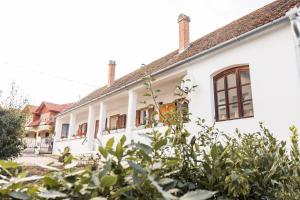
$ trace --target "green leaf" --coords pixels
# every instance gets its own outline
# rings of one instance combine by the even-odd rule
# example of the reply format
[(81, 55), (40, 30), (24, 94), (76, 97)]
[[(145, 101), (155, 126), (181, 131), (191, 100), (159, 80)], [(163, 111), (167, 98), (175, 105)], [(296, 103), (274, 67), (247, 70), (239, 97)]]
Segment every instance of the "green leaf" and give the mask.
[(118, 197), (127, 192), (132, 190), (133, 188), (133, 186), (131, 185), (129, 186), (123, 187), (118, 190), (114, 193), (112, 194), (112, 198), (114, 198)]
[(135, 146), (139, 149), (143, 150), (145, 153), (150, 154), (152, 153), (152, 148), (148, 145), (141, 143), (135, 143), (134, 146)]
[(63, 198), (67, 197), (67, 195), (63, 193), (57, 191), (51, 190), (42, 189), (38, 194), (39, 197), (47, 199), (52, 199)]
[(119, 162), (120, 161), (121, 161), (123, 154), (123, 148), (121, 143), (118, 143), (116, 147), (116, 156)]
[(218, 192), (214, 192), (205, 190), (198, 190), (190, 192), (187, 193), (178, 200), (206, 200), (211, 198)]
[(49, 188), (54, 187), (58, 185), (57, 179), (54, 178), (49, 176), (45, 176), (43, 180), (45, 185), (51, 187)]
[(142, 174), (146, 174), (146, 171), (139, 165), (132, 161), (129, 160), (127, 161), (130, 167), (134, 169), (134, 171), (135, 171)]
[(30, 198), (26, 193), (22, 192), (13, 192), (8, 195), (15, 199), (25, 200), (29, 200)]
[(107, 175), (102, 177), (100, 183), (101, 181), (101, 186), (104, 187), (110, 187), (116, 184), (117, 180), (117, 176)]
[(157, 150), (158, 150), (162, 147), (167, 144), (167, 139), (165, 138), (160, 139), (156, 144), (155, 142), (154, 149)]
[(124, 143), (125, 145), (126, 140), (126, 136), (124, 135), (123, 135), (120, 140), (120, 141), (123, 147)]
[(110, 151), (114, 143), (114, 138), (113, 137), (109, 139), (106, 144), (106, 148), (107, 152), (109, 149)]
[(101, 154), (104, 158), (107, 158), (108, 154), (107, 150), (101, 146), (100, 145), (98, 149)]
[(6, 169), (12, 168), (16, 168), (20, 165), (19, 164), (15, 162), (9, 161), (0, 160), (0, 166)]
[(42, 176), (37, 176), (36, 175), (32, 176), (23, 178), (13, 178), (11, 181), (11, 183), (15, 183), (15, 184), (19, 183), (30, 182), (39, 180), (43, 178)]

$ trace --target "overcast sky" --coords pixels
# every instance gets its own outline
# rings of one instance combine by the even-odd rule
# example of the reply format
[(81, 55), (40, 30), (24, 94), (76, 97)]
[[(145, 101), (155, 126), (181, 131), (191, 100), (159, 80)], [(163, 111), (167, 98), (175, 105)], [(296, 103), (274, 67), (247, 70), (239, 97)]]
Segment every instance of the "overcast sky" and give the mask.
[(272, 0), (151, 0), (112, 0), (106, 1), (98, 0), (0, 0), (0, 88), (5, 96), (9, 90), (11, 82), (15, 80), (22, 93), (28, 96), (31, 104), (39, 104), (43, 101), (49, 101), (55, 103), (66, 103), (76, 101), (97, 88), (106, 84), (108, 60), (112, 59), (117, 62), (116, 73), (116, 79), (139, 67), (142, 63), (146, 64), (178, 48), (178, 29), (177, 18), (180, 13), (188, 14), (191, 19), (190, 27), (191, 41), (196, 39), (260, 7), (272, 2)]

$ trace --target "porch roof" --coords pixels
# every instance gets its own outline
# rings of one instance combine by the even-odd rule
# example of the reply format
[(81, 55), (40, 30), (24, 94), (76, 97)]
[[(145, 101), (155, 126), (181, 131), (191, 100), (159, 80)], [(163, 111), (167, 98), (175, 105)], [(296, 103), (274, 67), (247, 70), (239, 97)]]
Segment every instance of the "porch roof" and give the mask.
[(62, 114), (74, 109), (104, 95), (111, 93), (129, 84), (131, 84), (137, 81), (141, 81), (146, 75), (158, 72), (178, 63), (194, 56), (200, 53), (210, 49), (253, 30), (271, 22), (284, 16), (288, 10), (296, 6), (300, 5), (300, 0), (277, 0), (269, 4), (224, 26), (200, 38), (191, 43), (189, 48), (187, 48), (184, 52), (180, 53), (176, 50), (156, 60), (151, 63), (128, 74), (122, 77), (117, 80), (110, 86), (105, 86), (98, 89), (92, 92), (73, 105), (71, 108), (65, 110)]

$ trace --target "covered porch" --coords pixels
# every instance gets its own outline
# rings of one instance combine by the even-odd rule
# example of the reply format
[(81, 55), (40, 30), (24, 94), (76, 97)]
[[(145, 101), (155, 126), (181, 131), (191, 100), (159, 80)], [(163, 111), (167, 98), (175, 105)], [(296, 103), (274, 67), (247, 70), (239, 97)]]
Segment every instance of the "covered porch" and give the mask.
[[(141, 136), (140, 133), (150, 132), (153, 128), (163, 130), (166, 128), (159, 114), (153, 115), (155, 111), (158, 113), (173, 109), (177, 109), (175, 99), (179, 100), (184, 97), (175, 96), (177, 86), (179, 86), (186, 75), (186, 70), (163, 78), (159, 78), (153, 82), (152, 89), (154, 91), (160, 90), (154, 100), (152, 96), (146, 94), (150, 92), (142, 85), (137, 87), (125, 89), (120, 92), (89, 104), (58, 117), (56, 120), (54, 153), (62, 152), (65, 147), (70, 147), (72, 153), (83, 153), (96, 151), (99, 145), (105, 145), (108, 140), (113, 137), (117, 141), (125, 134), (127, 142), (136, 141), (147, 142), (147, 139)], [(153, 118), (158, 122), (155, 127), (152, 126), (151, 119)]]

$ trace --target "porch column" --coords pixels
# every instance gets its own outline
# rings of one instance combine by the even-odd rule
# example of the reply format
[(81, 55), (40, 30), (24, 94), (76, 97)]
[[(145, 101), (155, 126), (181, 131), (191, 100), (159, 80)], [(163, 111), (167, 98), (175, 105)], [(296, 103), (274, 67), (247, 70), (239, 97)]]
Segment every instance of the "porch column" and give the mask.
[[(70, 115), (69, 127), (68, 136), (68, 142), (70, 143), (70, 139), (71, 139), (73, 134), (74, 134), (76, 129), (75, 125), (76, 121), (76, 114), (72, 113)], [(70, 146), (70, 144), (68, 145)]]
[(39, 131), (37, 131), (36, 134), (35, 146), (36, 146), (35, 150), (35, 154), (39, 154), (40, 149), (41, 145), (41, 141), (39, 137)]
[(101, 133), (105, 130), (106, 126), (105, 128), (106, 122), (107, 106), (105, 102), (100, 102), (99, 118), (99, 126), (98, 133)]
[(94, 143), (94, 139), (95, 123), (95, 110), (94, 106), (90, 105), (89, 108), (88, 120), (87, 125), (88, 123), (87, 128), (87, 137), (88, 147), (88, 151), (92, 151), (93, 149)]
[(56, 117), (55, 124), (55, 131), (54, 142), (60, 139), (61, 135), (61, 130), (62, 132), (61, 128), (62, 128), (61, 120), (57, 118)]
[(126, 132), (129, 132), (136, 128), (136, 115), (137, 97), (137, 93), (135, 91), (131, 90), (129, 90), (128, 95), (129, 95), (128, 106), (127, 119), (126, 128)]
[(59, 140), (61, 133), (61, 120), (57, 118), (55, 120), (54, 138), (53, 145), (53, 153), (58, 153), (57, 145), (57, 141)]

